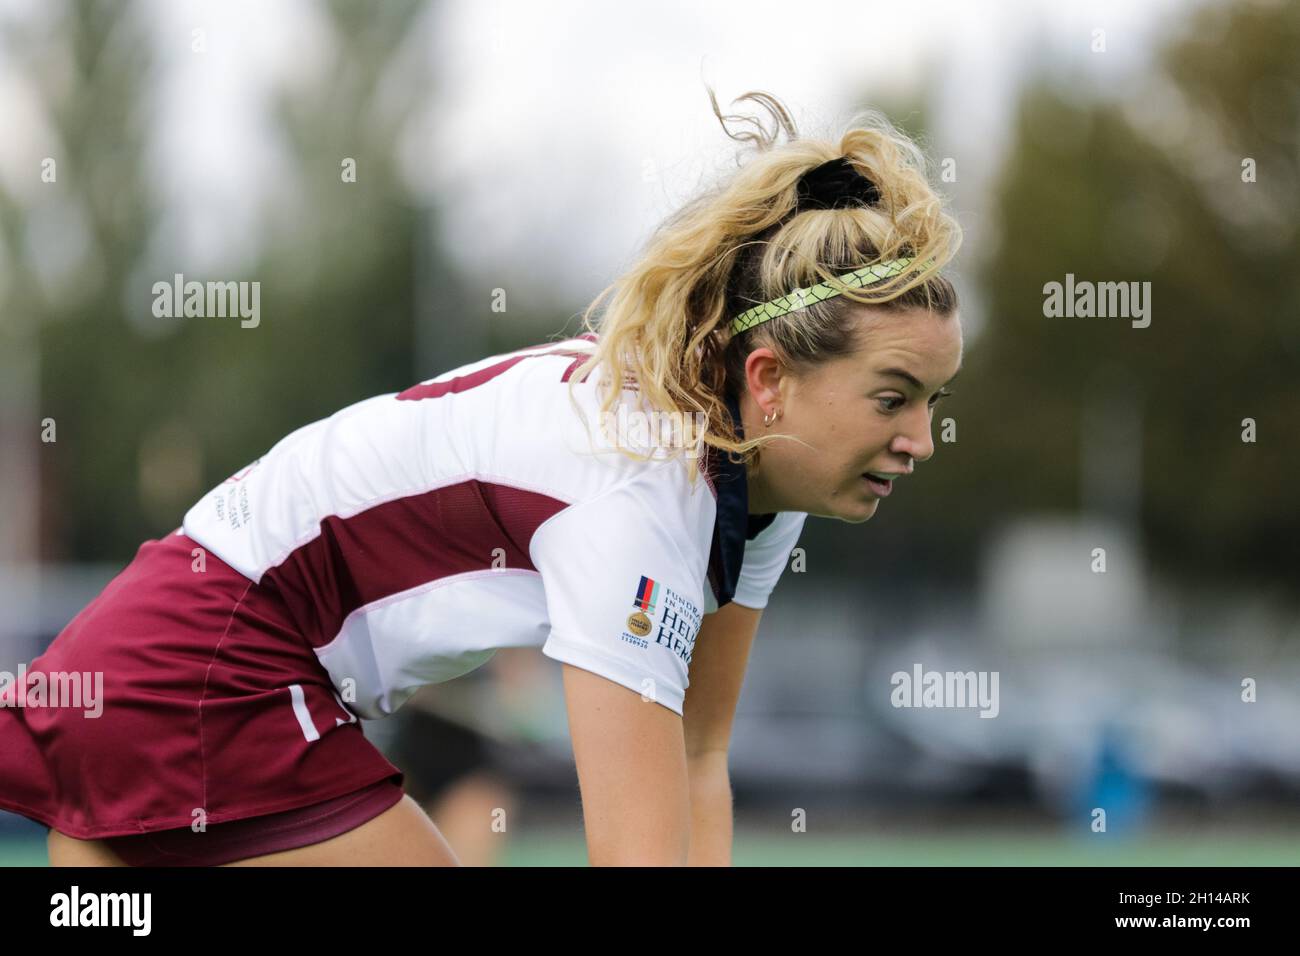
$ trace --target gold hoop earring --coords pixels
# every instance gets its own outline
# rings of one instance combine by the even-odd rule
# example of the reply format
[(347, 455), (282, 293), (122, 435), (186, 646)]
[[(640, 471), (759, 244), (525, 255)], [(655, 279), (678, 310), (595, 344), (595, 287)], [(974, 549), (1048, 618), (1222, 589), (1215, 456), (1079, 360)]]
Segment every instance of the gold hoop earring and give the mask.
[(770, 427), (776, 419), (780, 417), (780, 410), (765, 415), (763, 423), (766, 427)]

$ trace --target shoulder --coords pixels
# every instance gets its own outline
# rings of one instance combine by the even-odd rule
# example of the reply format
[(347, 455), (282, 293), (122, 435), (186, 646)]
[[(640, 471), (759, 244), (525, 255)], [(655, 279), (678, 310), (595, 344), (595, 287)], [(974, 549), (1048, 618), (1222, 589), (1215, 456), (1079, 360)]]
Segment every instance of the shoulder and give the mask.
[(594, 492), (576, 500), (541, 526), (535, 539), (543, 547), (559, 545), (569, 550), (580, 544), (591, 553), (625, 552), (630, 555), (656, 553), (674, 559), (702, 575), (707, 564), (716, 509), (714, 497), (701, 475), (690, 481), (688, 462), (658, 460), (619, 462), (611, 466)]

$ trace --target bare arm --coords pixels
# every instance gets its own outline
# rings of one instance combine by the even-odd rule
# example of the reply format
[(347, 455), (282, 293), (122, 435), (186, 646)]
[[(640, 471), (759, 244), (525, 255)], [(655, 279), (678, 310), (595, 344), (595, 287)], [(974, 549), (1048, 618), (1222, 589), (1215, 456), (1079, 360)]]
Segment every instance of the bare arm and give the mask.
[(691, 802), (691, 832), (688, 865), (730, 865), (733, 836), (732, 798), (727, 761), (732, 725), (751, 646), (763, 611), (731, 603), (704, 618), (693, 652), (683, 714)]
[(581, 793), (589, 859), (592, 866), (627, 865), (684, 865), (687, 861), (691, 811), (686, 754), (681, 717), (668, 708), (606, 678), (565, 663), (563, 669), (566, 703)]

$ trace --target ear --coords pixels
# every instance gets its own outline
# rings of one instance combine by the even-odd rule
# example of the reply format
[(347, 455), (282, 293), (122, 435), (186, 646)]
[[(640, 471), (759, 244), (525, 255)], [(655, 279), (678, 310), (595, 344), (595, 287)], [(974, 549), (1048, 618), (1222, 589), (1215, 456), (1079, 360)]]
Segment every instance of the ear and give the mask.
[(774, 352), (770, 348), (763, 347), (753, 350), (747, 357), (745, 364), (745, 380), (748, 393), (762, 414), (766, 415), (774, 412), (782, 406), (783, 398), (781, 390), (784, 371)]

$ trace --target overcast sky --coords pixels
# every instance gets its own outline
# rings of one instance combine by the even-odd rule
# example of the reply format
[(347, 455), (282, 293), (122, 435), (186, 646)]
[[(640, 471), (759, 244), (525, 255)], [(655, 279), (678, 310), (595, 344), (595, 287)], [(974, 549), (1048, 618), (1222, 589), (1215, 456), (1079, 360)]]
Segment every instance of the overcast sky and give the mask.
[[(1134, 99), (1146, 83), (1151, 53), (1203, 0), (1098, 0), (908, 3), (854, 0), (688, 2), (684, 0), (448, 0), (432, 4), (393, 58), (422, 64), (431, 76), (425, 107), (406, 132), (402, 166), (410, 185), (443, 213), (444, 243), (465, 269), (490, 281), (508, 261), (512, 283), (527, 279), (554, 302), (579, 307), (626, 263), (653, 226), (711, 176), (730, 167), (736, 144), (724, 137), (710, 109), (702, 81), (712, 84), (722, 105), (751, 88), (773, 92), (792, 108), (804, 133), (831, 132), (858, 107), (934, 91), (931, 155), (957, 159), (958, 182), (946, 187), (966, 232), (966, 262), (976, 258), (989, 228), (987, 183), (997, 170), (1015, 93), (1027, 70), (1045, 62), (1073, 77), (1080, 94), (1108, 93)], [(150, 170), (172, 213), (156, 246), (183, 253), (194, 269), (237, 270), (254, 259), (258, 243), (256, 211), (289, 175), (263, 95), (271, 84), (311, 83), (325, 66), (330, 36), (312, 0), (154, 0), (146, 5), (166, 81), (152, 84), (158, 119)], [(48, 147), (14, 72), (0, 60), (0, 102), (12, 140), (0, 146), (0, 176), (30, 180), (29, 167)], [(4, 15), (42, 18), (51, 6), (44, 0), (3, 0)], [(1106, 53), (1091, 52), (1093, 29), (1106, 30)], [(204, 52), (191, 49), (195, 28), (204, 33)]]

